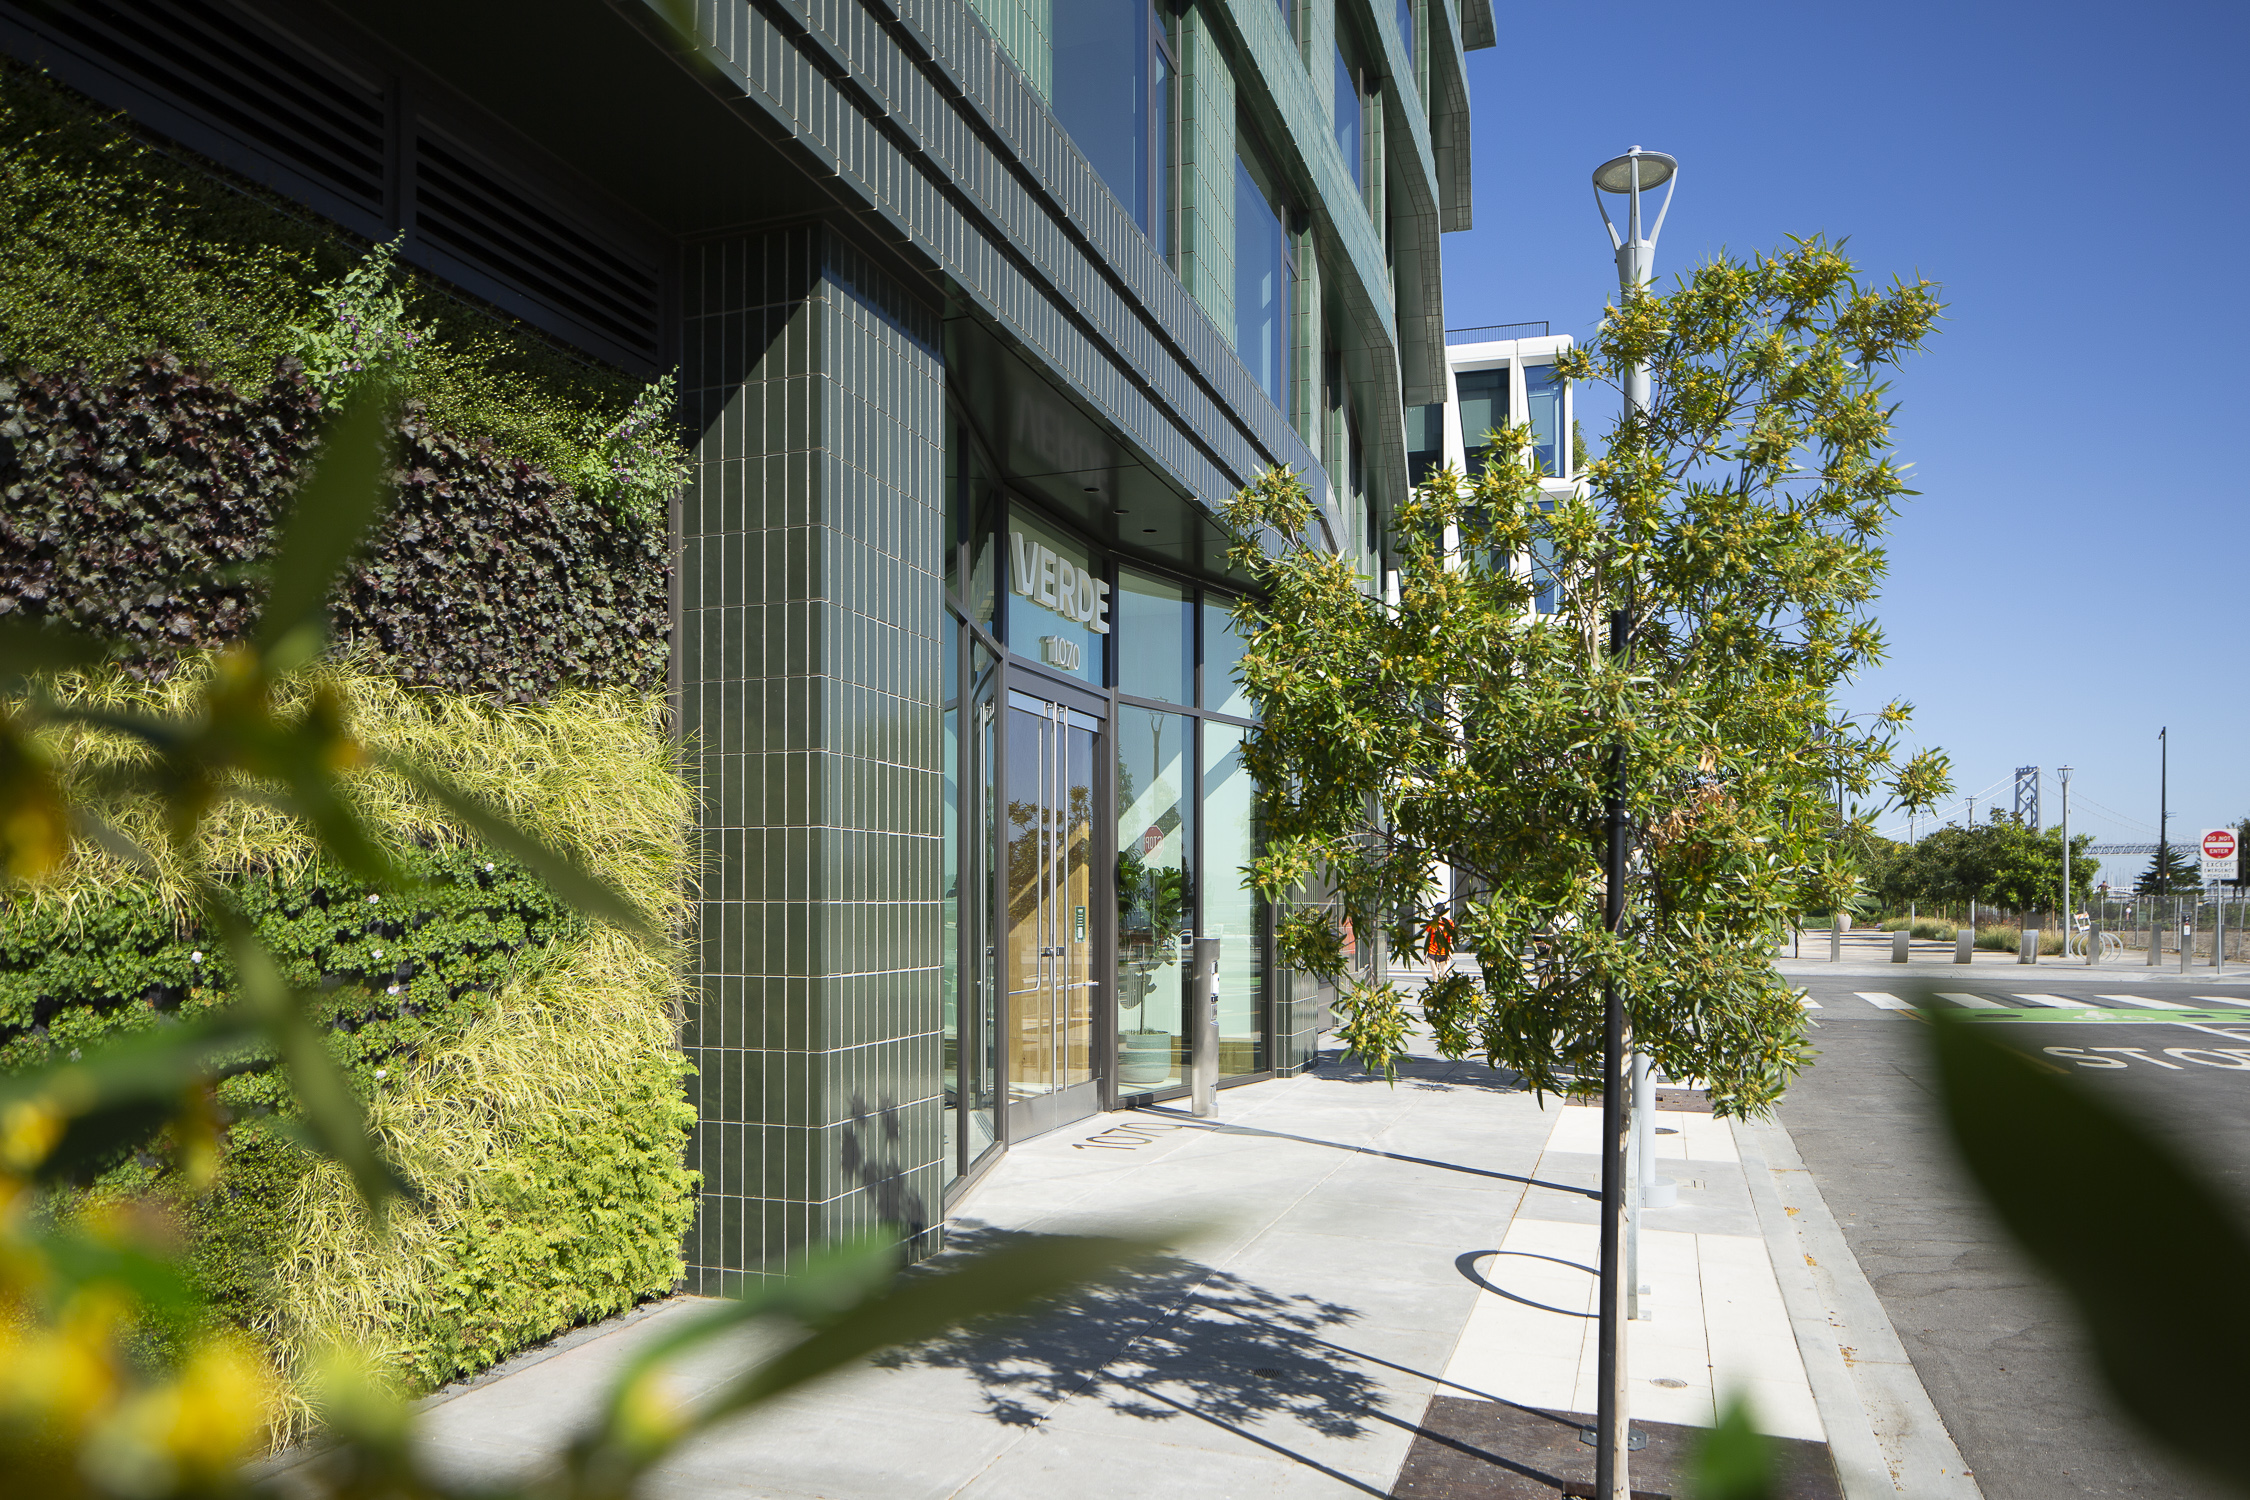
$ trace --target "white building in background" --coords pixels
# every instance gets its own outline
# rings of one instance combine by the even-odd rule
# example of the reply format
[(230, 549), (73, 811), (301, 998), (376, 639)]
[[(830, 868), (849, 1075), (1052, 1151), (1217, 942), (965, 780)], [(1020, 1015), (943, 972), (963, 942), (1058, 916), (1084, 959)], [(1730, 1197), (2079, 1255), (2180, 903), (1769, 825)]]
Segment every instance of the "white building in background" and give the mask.
[[(1417, 485), (1448, 464), (1470, 477), (1481, 471), (1488, 456), (1487, 435), (1498, 429), (1528, 421), (1534, 432), (1534, 457), (1542, 472), (1542, 490), (1554, 499), (1574, 492), (1577, 482), (1573, 451), (1573, 397), (1570, 388), (1555, 372), (1556, 357), (1573, 346), (1569, 335), (1551, 335), (1545, 321), (1446, 330), (1447, 400), (1442, 404), (1406, 407), (1406, 439), (1410, 478)], [(1536, 603), (1543, 612), (1551, 605), (1544, 593)]]

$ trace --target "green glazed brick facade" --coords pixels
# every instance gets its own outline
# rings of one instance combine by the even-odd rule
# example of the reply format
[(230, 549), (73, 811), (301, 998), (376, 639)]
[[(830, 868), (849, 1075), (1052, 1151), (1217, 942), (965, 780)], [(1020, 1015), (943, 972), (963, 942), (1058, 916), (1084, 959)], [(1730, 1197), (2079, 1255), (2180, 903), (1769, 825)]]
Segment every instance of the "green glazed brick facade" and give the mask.
[(943, 379), (936, 314), (830, 230), (811, 226), (701, 243), (689, 250), (682, 381), (701, 439), (682, 521), (681, 705), (702, 802), (696, 988), (685, 1042), (697, 1068), (698, 1125), (690, 1160), (705, 1182), (688, 1256), (691, 1290), (729, 1292), (747, 1271), (784, 1268), (796, 1249), (890, 1221), (927, 1235), (938, 1220), (938, 679)]

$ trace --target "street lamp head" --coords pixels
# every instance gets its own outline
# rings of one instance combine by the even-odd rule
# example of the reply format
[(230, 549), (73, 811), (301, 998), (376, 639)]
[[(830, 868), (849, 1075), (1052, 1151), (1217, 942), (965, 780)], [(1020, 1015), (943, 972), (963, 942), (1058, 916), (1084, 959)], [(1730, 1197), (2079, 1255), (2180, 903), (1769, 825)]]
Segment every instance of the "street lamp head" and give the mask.
[[(1616, 254), (1622, 289), (1629, 295), (1648, 284), (1653, 272), (1654, 249), (1676, 187), (1678, 161), (1666, 153), (1645, 151), (1637, 145), (1624, 154), (1602, 164), (1591, 174), (1597, 205)], [(1642, 193), (1660, 186), (1666, 189), (1653, 226), (1643, 229)], [(1609, 216), (1604, 194), (1621, 195), (1627, 200), (1626, 226), (1623, 235)]]
[(1675, 175), (1678, 165), (1676, 159), (1667, 154), (1644, 151), (1636, 145), (1627, 153), (1604, 163), (1594, 171), (1592, 181), (1599, 191), (1620, 194), (1630, 193), (1636, 188), (1647, 190), (1664, 184)]

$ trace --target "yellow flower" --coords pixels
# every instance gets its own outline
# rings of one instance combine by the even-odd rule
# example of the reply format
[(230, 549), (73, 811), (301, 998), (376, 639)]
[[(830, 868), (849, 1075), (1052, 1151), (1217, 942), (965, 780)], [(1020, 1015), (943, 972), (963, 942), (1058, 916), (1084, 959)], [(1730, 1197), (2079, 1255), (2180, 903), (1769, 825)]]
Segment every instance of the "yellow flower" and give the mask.
[(0, 1167), (12, 1173), (26, 1172), (42, 1163), (63, 1135), (68, 1120), (51, 1097), (15, 1101), (0, 1113)]

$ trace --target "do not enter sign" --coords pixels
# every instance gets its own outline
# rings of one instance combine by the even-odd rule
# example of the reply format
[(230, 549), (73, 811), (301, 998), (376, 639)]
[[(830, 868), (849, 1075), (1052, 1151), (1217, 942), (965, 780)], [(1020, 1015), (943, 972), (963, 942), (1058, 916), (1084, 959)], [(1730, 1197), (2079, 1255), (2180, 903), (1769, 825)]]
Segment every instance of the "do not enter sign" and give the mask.
[(2205, 883), (2221, 880), (2231, 881), (2238, 878), (2238, 840), (2234, 830), (2226, 828), (2204, 830), (2201, 836), (2201, 877)]

